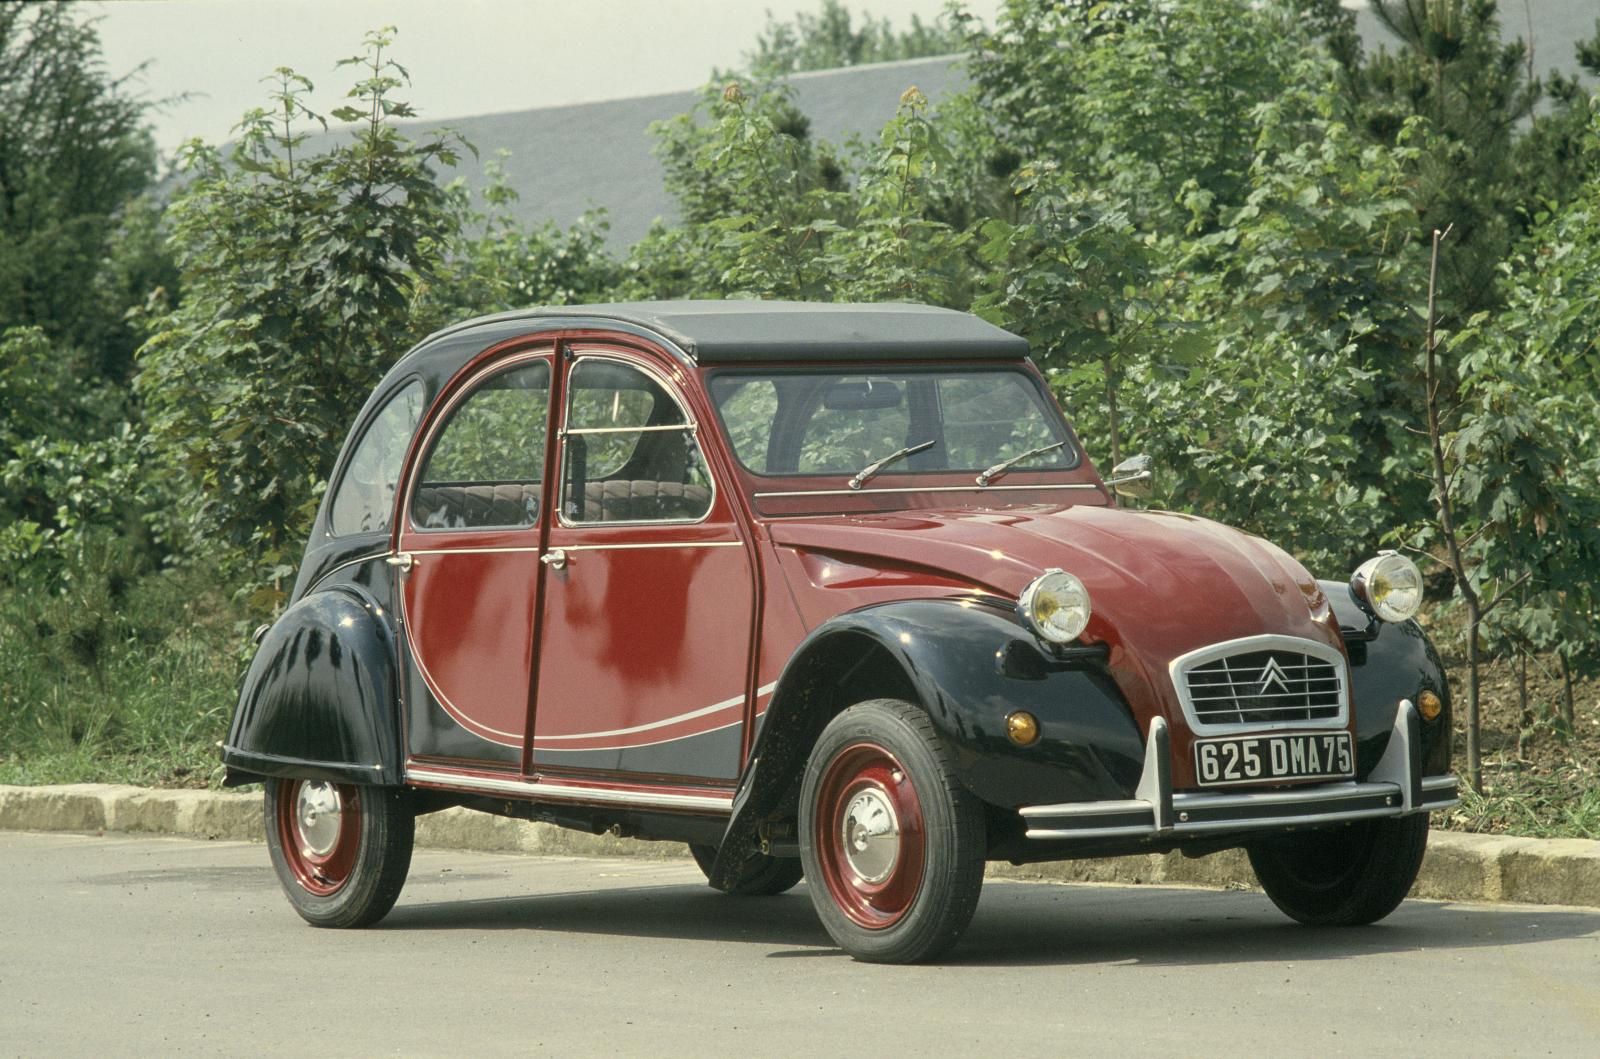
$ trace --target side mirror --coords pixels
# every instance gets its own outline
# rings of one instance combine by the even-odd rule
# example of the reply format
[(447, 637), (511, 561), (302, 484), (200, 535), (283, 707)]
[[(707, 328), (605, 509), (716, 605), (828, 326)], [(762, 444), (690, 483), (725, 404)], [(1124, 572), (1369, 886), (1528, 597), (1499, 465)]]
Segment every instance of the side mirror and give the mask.
[(1153, 481), (1152, 458), (1144, 453), (1129, 458), (1119, 463), (1112, 469), (1110, 478), (1106, 479), (1105, 484), (1115, 490), (1118, 495), (1133, 498), (1149, 498), (1153, 492)]

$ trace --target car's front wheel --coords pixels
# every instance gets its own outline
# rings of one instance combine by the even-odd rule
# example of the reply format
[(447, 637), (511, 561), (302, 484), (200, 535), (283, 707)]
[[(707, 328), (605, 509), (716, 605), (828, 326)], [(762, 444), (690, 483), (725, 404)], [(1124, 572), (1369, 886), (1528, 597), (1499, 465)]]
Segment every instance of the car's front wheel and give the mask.
[(1402, 902), (1416, 879), (1427, 845), (1428, 815), (1420, 813), (1411, 816), (1353, 823), (1337, 829), (1295, 833), (1257, 843), (1247, 848), (1250, 862), (1267, 895), (1280, 910), (1300, 923), (1317, 926), (1350, 926), (1370, 924), (1387, 916)]
[(841, 713), (826, 727), (810, 755), (802, 786), (800, 812), (801, 859), (819, 917), (836, 943), (859, 960), (908, 964), (940, 955), (960, 937), (975, 910), (981, 888), (986, 848), (981, 805), (956, 781), (949, 755), (926, 714), (903, 701), (882, 699), (863, 702)]
[(391, 910), (405, 882), (413, 847), (414, 814), (405, 789), (340, 784), (308, 779), (267, 779), (265, 787), (265, 816), (268, 850), (282, 886), (296, 912), (313, 925), (325, 927), (359, 927), (374, 924)]

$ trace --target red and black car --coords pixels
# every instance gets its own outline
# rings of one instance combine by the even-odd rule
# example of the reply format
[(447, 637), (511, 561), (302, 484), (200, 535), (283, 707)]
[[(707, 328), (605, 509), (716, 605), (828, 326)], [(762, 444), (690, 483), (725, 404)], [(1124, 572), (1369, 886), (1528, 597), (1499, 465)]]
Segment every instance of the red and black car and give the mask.
[(1271, 543), (1196, 517), (1120, 507), (1116, 494), (1148, 494), (1148, 460), (1132, 459), (1103, 481), (1054, 402), (1022, 339), (967, 314), (922, 306), (690, 301), (541, 309), (477, 319), (432, 335), (398, 361), (371, 396), (344, 444), (288, 608), (261, 638), (224, 751), (229, 783), (265, 782), (270, 854), (295, 909), (319, 926), (368, 925), (393, 907), (409, 865), (414, 815), (453, 806), (689, 845), (713, 886), (733, 894), (778, 894), (805, 877), (822, 922), (841, 947), (864, 960), (911, 961), (936, 955), (960, 937), (977, 903), (985, 860), (1039, 861), (1176, 849), (1195, 854), (1244, 846), (1269, 896), (1291, 917), (1312, 924), (1362, 924), (1386, 916), (1409, 891), (1426, 845), (1428, 811), (1454, 805), (1448, 689), (1438, 656), (1415, 622), (1422, 581), (1409, 560), (1383, 553), (1343, 582), (1320, 581)]

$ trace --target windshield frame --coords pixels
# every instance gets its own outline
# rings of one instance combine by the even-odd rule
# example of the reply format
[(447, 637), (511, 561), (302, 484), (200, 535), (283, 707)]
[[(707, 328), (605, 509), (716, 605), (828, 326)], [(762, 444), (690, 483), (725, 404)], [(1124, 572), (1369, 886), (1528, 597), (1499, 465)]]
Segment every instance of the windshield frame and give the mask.
[[(845, 481), (860, 469), (830, 470), (762, 471), (750, 466), (738, 450), (716, 390), (718, 380), (732, 375), (761, 379), (779, 376), (832, 376), (838, 378), (861, 376), (886, 376), (896, 380), (908, 376), (1007, 375), (1024, 382), (1051, 432), (1051, 440), (1064, 442), (1065, 463), (1044, 467), (1020, 465), (1008, 469), (1007, 474), (1057, 474), (1078, 471), (1085, 465), (1081, 445), (1042, 378), (1027, 362), (986, 361), (975, 363), (949, 362), (922, 364), (873, 360), (860, 362), (836, 361), (815, 364), (772, 366), (749, 364), (718, 366), (704, 371), (703, 382), (708, 403), (723, 436), (724, 445), (742, 473), (756, 480), (783, 481)], [(886, 468), (871, 478), (956, 479), (971, 484), (974, 489), (996, 489), (997, 485), (982, 487), (973, 484), (974, 477), (996, 461), (991, 458), (984, 465), (972, 467), (914, 468), (902, 462)], [(871, 480), (860, 488), (861, 493), (872, 491)], [(874, 454), (873, 459), (888, 454), (892, 449)]]

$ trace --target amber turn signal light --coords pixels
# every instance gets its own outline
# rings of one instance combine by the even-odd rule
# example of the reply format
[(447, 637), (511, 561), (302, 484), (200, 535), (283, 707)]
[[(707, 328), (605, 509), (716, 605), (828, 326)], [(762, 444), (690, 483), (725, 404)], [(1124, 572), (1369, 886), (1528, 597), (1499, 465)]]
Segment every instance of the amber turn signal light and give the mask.
[(1439, 696), (1431, 690), (1422, 690), (1418, 697), (1417, 706), (1420, 716), (1427, 721), (1433, 721), (1438, 717), (1442, 709), (1442, 702)]
[(1018, 746), (1029, 746), (1039, 739), (1039, 727), (1037, 719), (1030, 713), (1023, 711), (1016, 711), (1006, 717), (1007, 736)]

